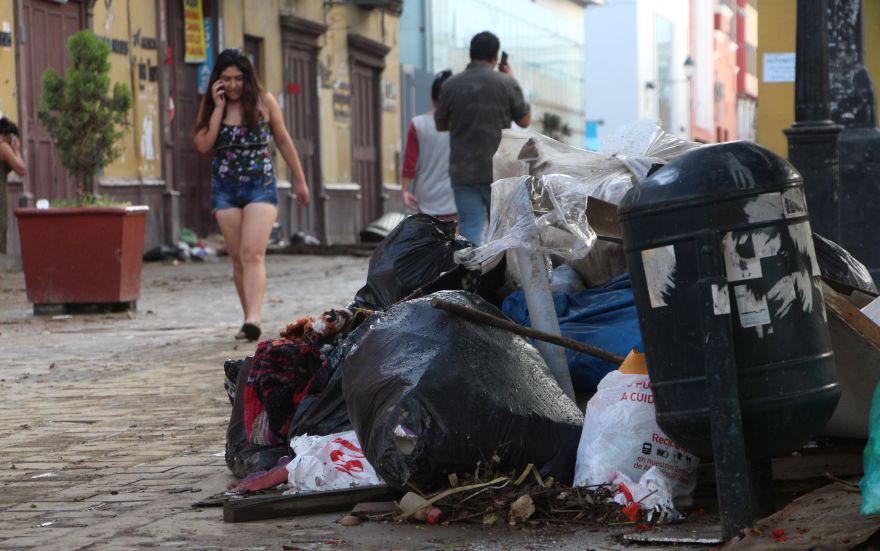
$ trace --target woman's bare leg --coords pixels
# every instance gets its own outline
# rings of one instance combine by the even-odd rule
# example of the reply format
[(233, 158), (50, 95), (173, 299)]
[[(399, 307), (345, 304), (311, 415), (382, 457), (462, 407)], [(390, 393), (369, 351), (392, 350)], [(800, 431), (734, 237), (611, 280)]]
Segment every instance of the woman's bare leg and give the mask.
[(277, 214), (277, 208), (270, 203), (258, 202), (244, 206), (241, 227), (240, 255), (243, 273), (242, 282), (245, 322), (259, 323), (261, 319), (261, 310), (266, 287), (265, 252)]
[(243, 283), (243, 268), (241, 256), (241, 242), (243, 211), (237, 208), (229, 208), (216, 211), (215, 216), (225, 241), (226, 247), (232, 261), (233, 269), (233, 276), (236, 290), (239, 298), (243, 313), (246, 312), (246, 304)]

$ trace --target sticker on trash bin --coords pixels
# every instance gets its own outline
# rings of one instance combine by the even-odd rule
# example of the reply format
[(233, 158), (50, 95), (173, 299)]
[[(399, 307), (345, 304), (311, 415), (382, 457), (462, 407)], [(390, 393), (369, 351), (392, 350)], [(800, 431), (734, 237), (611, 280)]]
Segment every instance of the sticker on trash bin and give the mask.
[(803, 190), (800, 186), (786, 190), (782, 195), (783, 203), (783, 207), (785, 218), (792, 218), (806, 216), (807, 212), (806, 207), (806, 202)]
[(752, 232), (752, 240), (755, 256), (759, 259), (775, 256), (778, 254), (781, 247), (781, 236), (777, 228), (768, 228)]
[(770, 317), (769, 310), (765, 296), (758, 297), (745, 285), (734, 286), (734, 290), (741, 327), (746, 328), (770, 324)]
[(784, 203), (782, 194), (778, 192), (772, 192), (759, 195), (749, 200), (743, 207), (749, 223), (766, 222), (784, 219)]
[(728, 281), (733, 282), (761, 278), (762, 274), (760, 259), (756, 254), (751, 232), (727, 232), (722, 239), (722, 246), (724, 255), (726, 272)]
[(673, 276), (676, 266), (676, 259), (673, 245), (640, 251), (642, 258), (651, 307), (656, 308), (667, 305), (665, 299), (675, 287)]
[(729, 292), (728, 286), (724, 285), (720, 287), (714, 283), (711, 288), (713, 303), (714, 315), (723, 315), (731, 313), (730, 307)]
[(788, 228), (789, 233), (793, 241), (796, 245), (800, 253), (808, 256), (811, 264), (811, 272), (813, 276), (821, 276), (821, 272), (819, 267), (812, 237), (812, 233), (808, 222), (804, 221), (790, 226)]

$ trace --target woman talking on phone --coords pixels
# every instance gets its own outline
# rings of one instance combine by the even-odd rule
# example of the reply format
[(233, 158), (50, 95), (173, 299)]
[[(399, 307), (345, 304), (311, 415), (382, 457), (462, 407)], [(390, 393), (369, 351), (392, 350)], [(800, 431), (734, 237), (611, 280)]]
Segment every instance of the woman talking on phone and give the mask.
[(292, 172), (295, 194), (300, 204), (309, 204), (309, 192), (294, 144), (286, 128), (280, 107), (273, 95), (264, 90), (249, 59), (241, 49), (226, 49), (218, 55), (209, 80), (208, 92), (203, 97), (198, 115), (194, 138), (196, 149), (203, 154), (213, 150), (212, 169), (212, 212), (218, 223), (232, 261), (235, 286), (243, 312), (244, 322), (235, 339), (257, 340), (260, 335), (261, 310), (266, 286), (265, 253), (272, 228), (277, 216), (278, 196), (269, 140), (270, 135)]

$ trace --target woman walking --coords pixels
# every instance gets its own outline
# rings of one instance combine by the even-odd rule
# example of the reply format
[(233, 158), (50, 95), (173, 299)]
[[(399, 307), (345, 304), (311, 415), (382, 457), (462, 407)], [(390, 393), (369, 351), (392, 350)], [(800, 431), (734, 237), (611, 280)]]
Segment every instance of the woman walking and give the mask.
[(450, 139), (448, 132), (438, 132), (434, 120), (434, 113), (443, 83), (452, 75), (451, 71), (445, 70), (437, 75), (432, 85), (431, 96), (433, 108), (427, 113), (413, 117), (408, 127), (401, 178), (401, 185), (403, 192), (403, 199), (407, 207), (446, 221), (458, 220), (457, 211), (449, 174)]
[(244, 322), (235, 339), (257, 340), (261, 333), (261, 310), (266, 286), (265, 253), (272, 228), (277, 216), (278, 194), (269, 141), (270, 135), (292, 172), (295, 194), (300, 204), (309, 204), (309, 192), (294, 144), (286, 128), (280, 107), (273, 95), (264, 90), (249, 59), (241, 49), (226, 49), (218, 55), (209, 80), (209, 87), (201, 102), (194, 139), (196, 149), (202, 153), (214, 152), (212, 163), (212, 212), (218, 223), (232, 261), (235, 286), (243, 312)]

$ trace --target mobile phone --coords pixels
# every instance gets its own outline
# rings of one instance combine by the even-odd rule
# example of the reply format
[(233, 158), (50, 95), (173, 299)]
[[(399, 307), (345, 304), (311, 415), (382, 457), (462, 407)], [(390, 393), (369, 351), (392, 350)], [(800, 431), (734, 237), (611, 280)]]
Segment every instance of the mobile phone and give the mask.
[(508, 55), (506, 51), (502, 51), (501, 59), (498, 65), (499, 69), (503, 68), (503, 67), (507, 66), (508, 62)]

